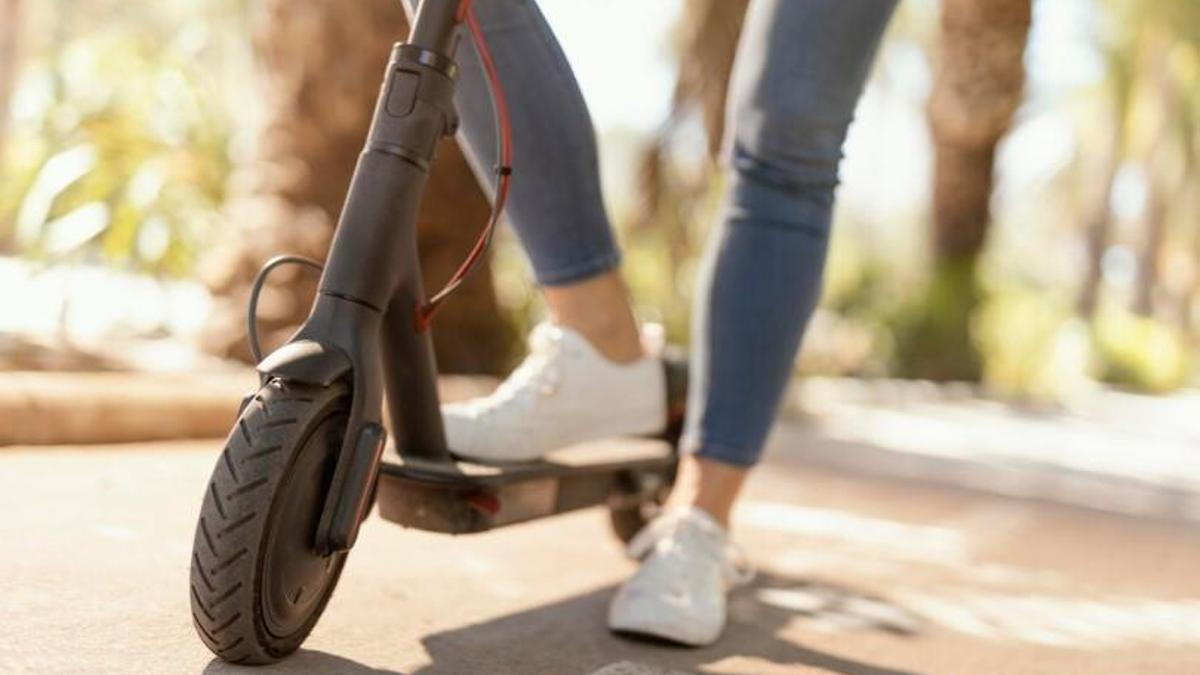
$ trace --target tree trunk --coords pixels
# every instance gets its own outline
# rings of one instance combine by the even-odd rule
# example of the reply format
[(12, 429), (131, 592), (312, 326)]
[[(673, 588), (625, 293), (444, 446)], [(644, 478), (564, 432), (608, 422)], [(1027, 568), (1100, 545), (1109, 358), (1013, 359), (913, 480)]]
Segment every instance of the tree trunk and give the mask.
[(1108, 246), (1112, 224), (1111, 200), (1113, 188), (1120, 163), (1120, 139), (1122, 135), (1119, 129), (1114, 129), (1113, 147), (1108, 151), (1096, 188), (1086, 208), (1084, 227), (1087, 256), (1085, 276), (1077, 302), (1077, 312), (1081, 317), (1090, 320), (1094, 317), (1099, 301), (1099, 297), (1103, 279), (1103, 256)]
[(715, 158), (723, 141), (726, 103), (732, 70), (744, 18), (749, 0), (687, 0), (675, 36), (679, 58), (679, 67), (672, 108), (672, 118), (692, 107), (698, 107), (706, 132), (710, 156)]
[(1160, 268), (1159, 259), (1165, 236), (1165, 224), (1167, 213), (1164, 190), (1155, 177), (1151, 177), (1142, 220), (1144, 231), (1144, 238), (1139, 256), (1138, 272), (1133, 303), (1134, 313), (1148, 317), (1154, 314), (1156, 293)]
[[(227, 226), (201, 263), (201, 275), (217, 300), (204, 337), (207, 351), (248, 360), (241, 317), (251, 281), (259, 266), (272, 255), (288, 252), (324, 259), (366, 133), (390, 48), (407, 34), (407, 22), (398, 0), (360, 0), (349, 4), (332, 0), (262, 0), (255, 18), (254, 47), (265, 71), (261, 92), (268, 112), (253, 160), (235, 174), (227, 207)], [(444, 141), (420, 215), (421, 258), (427, 287), (434, 290), (449, 277), (469, 248), (491, 209), (455, 142)], [(442, 372), (501, 372), (507, 364), (513, 339), (511, 329), (499, 314), (487, 261), (438, 315), (433, 335)], [(260, 330), (266, 346), (281, 343), (307, 315), (317, 280), (310, 271), (289, 267), (275, 271), (263, 291), (260, 306)]]
[[(715, 174), (715, 161), (723, 140), (726, 102), (732, 69), (748, 0), (686, 0), (674, 29), (674, 47), (679, 65), (669, 116), (645, 144), (639, 153), (634, 208), (624, 226), (631, 237), (651, 236), (645, 243), (665, 253), (658, 267), (661, 287), (666, 295), (662, 319), (669, 333), (684, 332), (689, 324), (686, 297), (678, 290), (685, 287), (696, 246), (697, 231), (693, 224), (702, 220), (699, 216), (706, 207), (705, 195), (711, 188)], [(707, 140), (707, 164), (698, 170), (688, 167), (681, 169), (671, 151), (672, 136), (688, 122), (697, 118), (701, 121)]]
[(1147, 180), (1147, 199), (1141, 219), (1145, 234), (1140, 253), (1133, 310), (1143, 316), (1150, 316), (1154, 313), (1155, 297), (1159, 279), (1160, 255), (1165, 237), (1170, 176), (1169, 166), (1175, 119), (1178, 113), (1179, 101), (1169, 65), (1170, 42), (1156, 30), (1150, 40), (1147, 78), (1151, 83), (1155, 106), (1155, 123), (1149, 143), (1145, 164)]
[[(1200, 354), (1200, 227), (1195, 227), (1192, 232), (1192, 279), (1190, 289), (1184, 293), (1179, 306), (1180, 318), (1183, 333), (1196, 352)], [(1183, 147), (1186, 158), (1182, 181), (1183, 197), (1191, 208), (1184, 213), (1191, 213), (1192, 222), (1200, 223), (1200, 132), (1195, 123), (1185, 117), (1183, 121), (1184, 127), (1184, 142)]]
[(0, 31), (0, 143), (3, 143), (3, 133), (6, 129), (10, 110), (11, 97), (17, 75), (18, 55), (18, 39), (21, 33), (20, 19), (21, 15), (21, 0), (0, 0), (0, 26), (7, 27)]
[(1103, 282), (1103, 256), (1108, 246), (1113, 220), (1111, 205), (1115, 181), (1127, 148), (1129, 120), (1131, 112), (1134, 72), (1127, 54), (1123, 50), (1113, 49), (1107, 54), (1107, 67), (1110, 81), (1107, 133), (1100, 161), (1102, 168), (1099, 172), (1084, 174), (1096, 181), (1097, 189), (1089, 195), (1090, 201), (1085, 208), (1084, 232), (1088, 257), (1084, 280), (1077, 301), (1077, 313), (1090, 321), (1095, 315)]
[(1031, 16), (1031, 0), (944, 0), (934, 85), (928, 107), (935, 151), (932, 237), (934, 276), (923, 318), (916, 321), (904, 358), (909, 374), (937, 379), (978, 379), (979, 359), (970, 339), (969, 323), (978, 299), (974, 270), (986, 238), (989, 222), (989, 203), (993, 187), (993, 164), (997, 143), (1010, 126), (1015, 111), (1021, 99), (1024, 79), (1023, 57)]
[(989, 220), (989, 201), (992, 189), (993, 159), (997, 143), (1008, 129), (1022, 95), (1024, 77), (1023, 58), (1031, 11), (1029, 0), (946, 0), (943, 5), (937, 69), (929, 109), (936, 153), (934, 187), (934, 252), (940, 260), (965, 260), (975, 258), (982, 249)]
[[(0, 26), (7, 27), (0, 30), (0, 160), (4, 155), (5, 137), (7, 133), (12, 93), (17, 76), (19, 51), (18, 40), (20, 33), (21, 0), (0, 0)], [(0, 254), (7, 253), (11, 241), (7, 233), (8, 228), (4, 222), (0, 222)]]
[[(1200, 354), (1200, 228), (1193, 233), (1193, 250), (1192, 254), (1194, 271), (1191, 289), (1181, 306), (1183, 332), (1196, 352)], [(1200, 214), (1200, 189), (1193, 188), (1192, 197), (1198, 205), (1193, 212)], [(1188, 174), (1194, 178), (1193, 185), (1200, 184), (1200, 171), (1194, 171)]]

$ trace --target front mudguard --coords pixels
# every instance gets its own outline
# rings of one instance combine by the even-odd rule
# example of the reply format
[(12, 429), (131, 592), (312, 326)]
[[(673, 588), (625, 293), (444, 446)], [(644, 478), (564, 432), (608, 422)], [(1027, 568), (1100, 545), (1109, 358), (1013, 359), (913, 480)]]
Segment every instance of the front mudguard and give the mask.
[(264, 358), (256, 367), (263, 382), (274, 378), (326, 387), (341, 379), (348, 379), (352, 396), (349, 416), (337, 463), (314, 538), (315, 549), (323, 553), (346, 550), (353, 546), (376, 476), (386, 434), (380, 419), (383, 393), (379, 348), (382, 315), (376, 310), (356, 300), (320, 293), (307, 321), (290, 341)]

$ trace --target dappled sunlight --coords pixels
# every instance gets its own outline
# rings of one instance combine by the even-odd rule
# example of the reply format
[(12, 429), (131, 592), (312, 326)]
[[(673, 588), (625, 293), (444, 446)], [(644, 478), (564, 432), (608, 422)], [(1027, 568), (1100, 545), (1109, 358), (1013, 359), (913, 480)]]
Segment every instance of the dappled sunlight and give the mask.
[(756, 602), (793, 613), (801, 629), (829, 633), (877, 630), (903, 635), (920, 633), (924, 624), (985, 640), (1084, 649), (1113, 649), (1145, 643), (1184, 646), (1200, 646), (1200, 598), (1160, 598), (1101, 591), (1077, 582), (1065, 571), (995, 562), (977, 550), (985, 543), (1004, 536), (1005, 528), (987, 527), (973, 517), (938, 526), (918, 525), (830, 509), (815, 509), (776, 503), (750, 502), (743, 505), (737, 523), (750, 531), (803, 536), (804, 545), (780, 548), (760, 561), (763, 568), (813, 578), (857, 578), (869, 587), (886, 588), (886, 600), (827, 581), (755, 588), (752, 595)]
[(790, 403), (808, 427), (804, 436), (787, 443), (787, 450), (806, 461), (906, 476), (927, 475), (935, 480), (1019, 497), (1047, 499), (1125, 513), (1194, 520), (1200, 517), (1200, 455), (1196, 451), (1200, 428), (1188, 412), (1200, 401), (1195, 389), (1154, 397), (1092, 386), (1055, 405), (1029, 406), (998, 401), (970, 386), (915, 381), (808, 378), (794, 388)]
[(1111, 649), (1131, 645), (1150, 643), (1191, 647), (1200, 646), (1200, 599), (1178, 600), (1091, 596), (1003, 594), (950, 587), (939, 593), (896, 590), (896, 600), (936, 625), (983, 639), (1085, 649)]
[(967, 555), (967, 538), (961, 533), (946, 527), (915, 525), (864, 516), (842, 511), (812, 508), (788, 504), (751, 501), (738, 506), (736, 525), (778, 533), (822, 537), (849, 544), (865, 545), (884, 550), (898, 557), (955, 564), (963, 562)]
[(803, 620), (805, 629), (827, 632), (877, 630), (904, 636), (916, 634), (922, 628), (922, 621), (918, 616), (898, 605), (881, 599), (858, 594), (846, 589), (816, 584), (804, 584), (791, 587), (766, 587), (757, 589), (754, 593), (755, 600), (763, 604), (796, 614), (797, 620)]

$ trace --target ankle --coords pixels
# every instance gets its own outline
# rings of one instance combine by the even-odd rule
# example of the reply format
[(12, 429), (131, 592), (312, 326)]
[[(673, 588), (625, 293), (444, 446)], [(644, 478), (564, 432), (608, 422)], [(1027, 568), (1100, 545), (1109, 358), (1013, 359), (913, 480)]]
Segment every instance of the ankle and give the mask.
[(667, 501), (668, 508), (698, 508), (710, 516), (728, 532), (730, 528), (731, 514), (747, 474), (747, 469), (704, 458), (689, 453), (682, 456), (676, 483)]
[(615, 271), (568, 286), (544, 288), (551, 324), (577, 331), (605, 358), (616, 363), (629, 363), (644, 357), (639, 330), (628, 301), (624, 285)]
[(580, 321), (556, 317), (551, 320), (554, 325), (574, 330), (586, 339), (589, 344), (607, 360), (622, 364), (635, 362), (645, 355), (636, 326), (632, 321), (606, 321), (602, 318)]
[(730, 528), (731, 509), (717, 504), (706, 504), (694, 498), (674, 498), (669, 498), (665, 506), (667, 510), (684, 509), (695, 509), (701, 511), (715, 522), (724, 530), (728, 532)]

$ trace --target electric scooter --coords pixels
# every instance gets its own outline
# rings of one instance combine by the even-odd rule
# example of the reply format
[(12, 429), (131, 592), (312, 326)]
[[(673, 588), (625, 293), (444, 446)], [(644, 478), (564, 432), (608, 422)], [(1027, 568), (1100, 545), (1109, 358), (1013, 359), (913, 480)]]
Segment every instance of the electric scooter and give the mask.
[[(507, 112), (499, 80), (468, 0), (422, 0), (412, 23), (409, 39), (393, 48), (363, 153), (359, 159), (325, 265), (292, 255), (269, 260), (255, 280), (248, 309), (248, 335), (260, 378), (260, 389), (245, 397), (206, 491), (194, 539), (190, 578), (191, 609), (198, 636), (213, 653), (228, 662), (266, 664), (294, 652), (310, 633), (334, 590), (360, 526), (375, 503), (382, 518), (409, 528), (455, 534), (474, 533), (586, 507), (608, 505), (615, 534), (626, 542), (647, 521), (674, 479), (686, 376), (682, 359), (665, 357), (670, 418), (661, 438), (616, 440), (568, 450), (535, 462), (490, 467), (458, 459), (447, 445), (440, 410), (429, 323), (438, 306), (465, 279), (485, 249), (502, 211), (511, 171)], [(456, 131), (454, 54), (461, 27), (465, 27), (483, 63), (493, 98), (500, 158), (492, 216), (465, 262), (443, 290), (426, 299), (417, 258), (416, 216), (438, 140)], [(308, 318), (287, 343), (262, 358), (254, 324), (258, 293), (271, 270), (286, 263), (322, 269), (319, 289)], [(389, 445), (382, 417), (385, 398), (394, 441)]]

